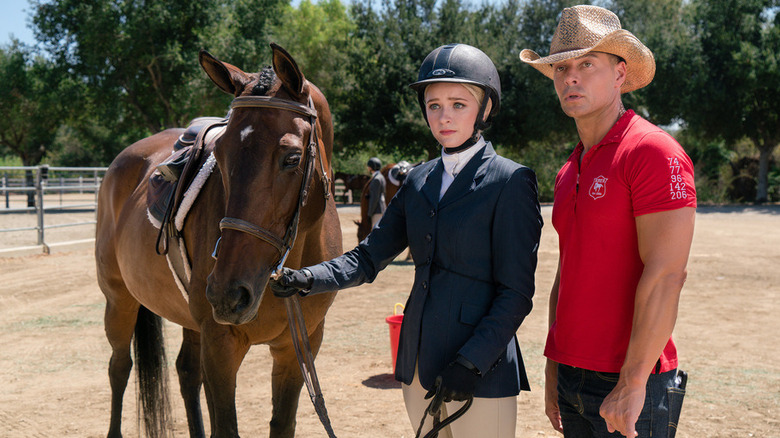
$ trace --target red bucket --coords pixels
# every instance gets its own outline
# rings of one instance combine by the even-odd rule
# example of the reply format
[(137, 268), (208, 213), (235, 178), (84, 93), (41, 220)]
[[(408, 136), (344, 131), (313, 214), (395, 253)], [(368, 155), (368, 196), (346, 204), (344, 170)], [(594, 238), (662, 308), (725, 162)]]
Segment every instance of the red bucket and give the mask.
[(397, 313), (397, 308), (400, 306), (403, 312), (403, 305), (397, 302), (394, 307), (394, 314), (385, 318), (389, 326), (390, 340), (393, 368), (393, 374), (395, 374), (396, 360), (397, 356), (400, 333), (401, 326), (403, 318), (403, 313)]

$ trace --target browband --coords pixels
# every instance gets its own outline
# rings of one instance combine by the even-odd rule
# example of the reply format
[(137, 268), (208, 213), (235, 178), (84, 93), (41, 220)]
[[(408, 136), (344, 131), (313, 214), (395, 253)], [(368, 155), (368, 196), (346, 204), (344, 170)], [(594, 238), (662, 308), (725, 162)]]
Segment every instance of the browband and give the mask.
[(240, 96), (233, 99), (231, 106), (231, 109), (238, 108), (259, 107), (274, 108), (292, 111), (303, 115), (316, 118), (317, 114), (316, 110), (312, 107), (300, 103), (268, 96)]

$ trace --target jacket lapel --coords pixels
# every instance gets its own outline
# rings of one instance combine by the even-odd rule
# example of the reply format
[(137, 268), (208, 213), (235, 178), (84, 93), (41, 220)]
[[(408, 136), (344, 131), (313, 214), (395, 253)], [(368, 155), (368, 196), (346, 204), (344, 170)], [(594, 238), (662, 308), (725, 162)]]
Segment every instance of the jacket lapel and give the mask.
[(438, 205), (442, 179), (443, 165), (440, 159), (439, 159), (436, 165), (434, 165), (428, 174), (421, 190), (423, 194), (434, 207)]
[(456, 176), (451, 185), (447, 190), (441, 200), (439, 208), (443, 208), (475, 190), (486, 174), (490, 163), (496, 154), (490, 142), (487, 143), (482, 152), (476, 153), (459, 174)]

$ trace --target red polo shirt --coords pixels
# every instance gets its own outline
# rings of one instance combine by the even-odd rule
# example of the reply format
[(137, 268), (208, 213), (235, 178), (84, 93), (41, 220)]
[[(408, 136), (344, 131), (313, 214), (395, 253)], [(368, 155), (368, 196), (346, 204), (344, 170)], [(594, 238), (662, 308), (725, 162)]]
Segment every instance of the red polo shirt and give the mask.
[[(598, 145), (592, 147), (579, 161), (584, 148), (580, 142), (556, 177), (552, 222), (559, 236), (561, 271), (556, 319), (548, 334), (545, 355), (556, 362), (600, 372), (619, 372), (624, 361), (632, 326), (635, 291), (644, 268), (638, 250), (635, 216), (696, 205), (693, 164), (681, 146), (669, 134), (628, 110), (616, 123)], [(677, 352), (671, 337), (660, 358), (661, 372), (677, 368)]]

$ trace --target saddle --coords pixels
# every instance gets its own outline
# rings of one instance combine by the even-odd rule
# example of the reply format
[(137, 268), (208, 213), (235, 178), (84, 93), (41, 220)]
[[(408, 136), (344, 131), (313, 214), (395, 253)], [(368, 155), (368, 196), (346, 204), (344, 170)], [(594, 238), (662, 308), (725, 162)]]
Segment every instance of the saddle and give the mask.
[[(147, 191), (147, 213), (150, 221), (159, 231), (156, 247), (157, 254), (163, 255), (168, 253), (168, 238), (178, 237), (186, 214), (200, 189), (213, 168), (214, 163), (211, 154), (213, 150), (213, 140), (221, 135), (227, 122), (226, 118), (208, 117), (195, 118), (174, 144), (171, 156), (162, 163), (158, 165), (150, 178)], [(185, 196), (188, 192), (189, 203), (180, 211)], [(206, 165), (211, 160), (209, 168), (204, 172)], [(197, 179), (197, 185), (193, 184)]]

